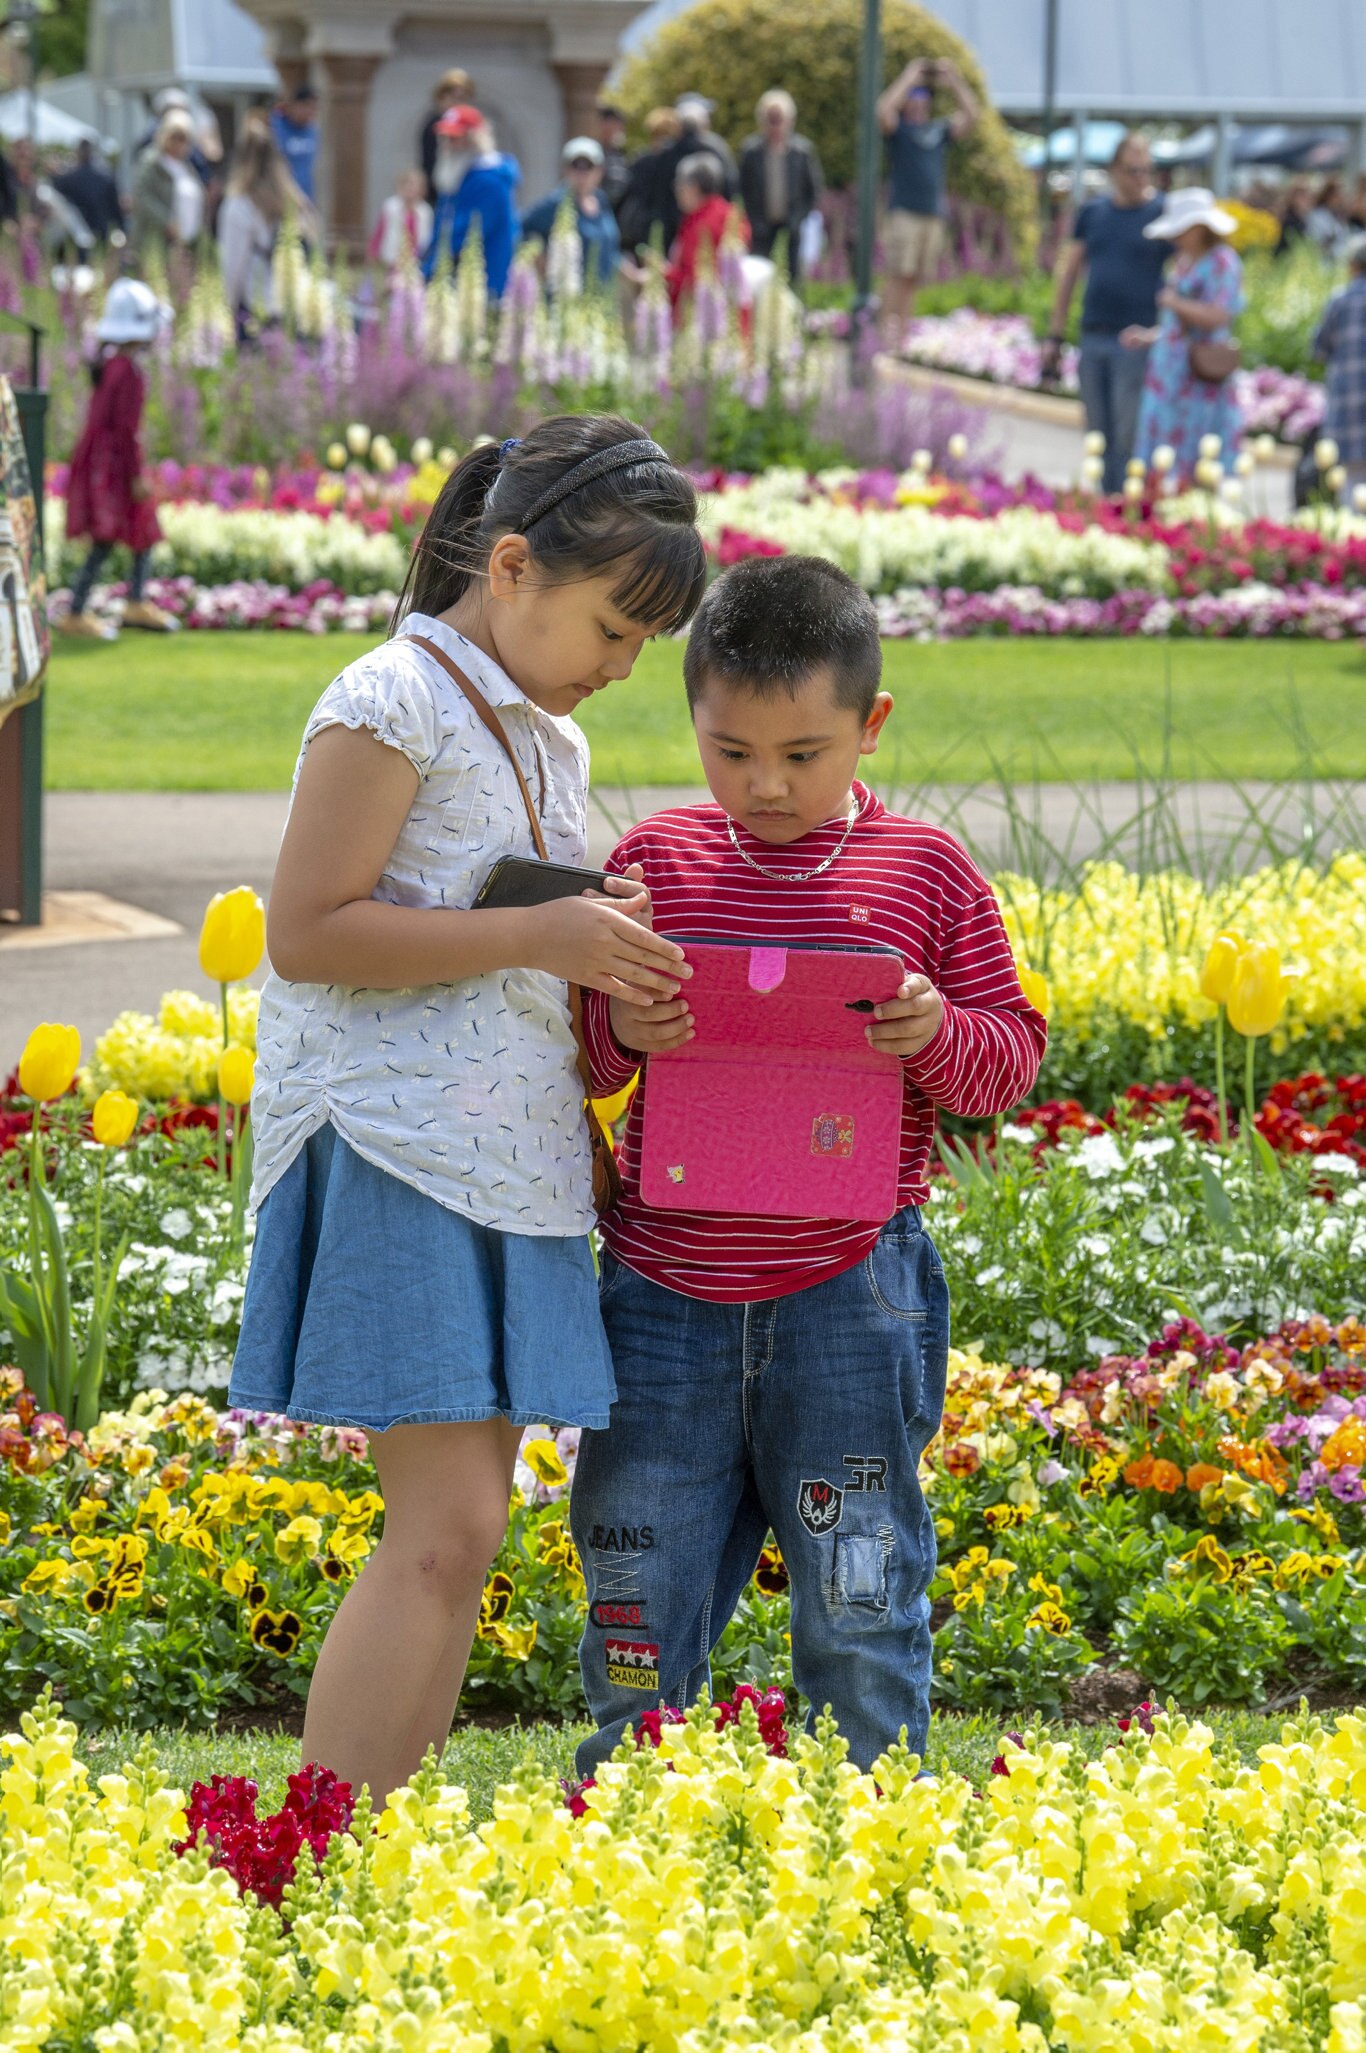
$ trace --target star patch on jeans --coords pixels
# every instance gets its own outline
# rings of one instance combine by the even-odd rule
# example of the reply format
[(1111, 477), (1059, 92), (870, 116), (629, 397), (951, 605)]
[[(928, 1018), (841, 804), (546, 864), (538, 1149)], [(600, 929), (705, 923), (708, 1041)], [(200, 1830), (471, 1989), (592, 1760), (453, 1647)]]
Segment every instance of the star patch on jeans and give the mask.
[(659, 1644), (608, 1638), (605, 1643), (607, 1681), (613, 1686), (657, 1692), (659, 1687)]

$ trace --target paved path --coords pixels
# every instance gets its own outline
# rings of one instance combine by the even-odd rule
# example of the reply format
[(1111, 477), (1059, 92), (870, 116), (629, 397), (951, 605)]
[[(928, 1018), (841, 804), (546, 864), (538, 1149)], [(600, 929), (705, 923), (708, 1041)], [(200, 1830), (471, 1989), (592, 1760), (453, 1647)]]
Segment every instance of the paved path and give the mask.
[[(122, 1009), (153, 1010), (164, 989), (204, 988), (195, 950), (202, 911), (213, 892), (245, 882), (267, 896), (287, 803), (285, 793), (63, 793), (50, 794), (47, 803), (48, 886), (54, 890), (92, 890), (174, 923), (180, 931), (146, 939), (37, 946), (0, 940), (0, 1075), (9, 1069), (30, 1026), (48, 1018), (76, 1023), (88, 1045)], [(1085, 788), (1048, 784), (1016, 791), (1009, 807), (989, 788), (947, 788), (921, 796), (920, 809), (964, 837), (987, 866), (1032, 870), (1045, 858), (1056, 874), (1098, 852), (1202, 865), (1224, 853), (1246, 867), (1265, 860), (1268, 848), (1248, 826), (1247, 800), (1274, 811), (1272, 827), (1278, 847), (1362, 845), (1366, 787), (1297, 786), (1271, 796), (1271, 788), (1203, 783), (1182, 784), (1169, 803), (1132, 784), (1108, 783)], [(603, 857), (624, 827), (646, 813), (707, 796), (700, 790), (641, 788), (628, 792), (608, 787), (596, 793), (590, 821), (590, 860)]]

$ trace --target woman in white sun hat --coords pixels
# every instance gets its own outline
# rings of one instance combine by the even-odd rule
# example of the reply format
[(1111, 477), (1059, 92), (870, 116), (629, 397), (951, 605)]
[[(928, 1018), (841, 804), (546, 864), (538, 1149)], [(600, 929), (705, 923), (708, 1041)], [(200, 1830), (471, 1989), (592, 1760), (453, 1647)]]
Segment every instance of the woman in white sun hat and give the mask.
[(122, 543), (132, 552), (132, 570), (123, 624), (162, 633), (176, 629), (178, 621), (142, 595), (150, 551), (162, 534), (143, 468), (139, 435), (146, 383), (139, 359), (171, 320), (170, 311), (144, 282), (120, 278), (111, 286), (96, 332), (100, 347), (91, 371), (94, 388), (85, 424), (71, 458), (67, 493), (66, 530), (68, 541), (88, 535), (92, 548), (72, 583), (70, 613), (58, 624), (64, 633), (87, 639), (112, 640), (117, 630), (87, 610), (94, 585), (114, 546)]
[(1229, 347), (1231, 325), (1244, 306), (1241, 259), (1224, 239), (1237, 227), (1233, 217), (1219, 208), (1208, 188), (1181, 188), (1168, 196), (1162, 214), (1143, 230), (1147, 237), (1172, 243), (1176, 257), (1156, 298), (1161, 317), (1156, 329), (1126, 329), (1120, 340), (1136, 345), (1151, 344), (1137, 429), (1135, 454), (1147, 463), (1163, 444), (1175, 452), (1174, 475), (1179, 482), (1189, 484), (1201, 459), (1200, 442), (1209, 435), (1219, 437), (1219, 462), (1231, 466), (1242, 427), (1232, 371), (1237, 353)]

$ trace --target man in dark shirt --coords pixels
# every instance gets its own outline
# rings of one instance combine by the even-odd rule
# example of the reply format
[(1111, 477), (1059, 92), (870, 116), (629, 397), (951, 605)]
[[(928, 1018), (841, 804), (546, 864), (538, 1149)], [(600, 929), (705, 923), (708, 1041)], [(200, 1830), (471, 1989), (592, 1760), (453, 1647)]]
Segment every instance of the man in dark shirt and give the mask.
[(53, 186), (77, 211), (89, 227), (96, 246), (103, 247), (112, 234), (125, 232), (125, 217), (116, 182), (106, 169), (96, 161), (92, 143), (83, 140), (78, 146), (75, 166), (51, 179)]
[(600, 191), (615, 214), (625, 193), (630, 177), (629, 164), (625, 147), (626, 119), (620, 109), (612, 105), (600, 103), (596, 109), (598, 130), (597, 139), (603, 152), (603, 172)]
[(1162, 212), (1162, 199), (1152, 191), (1152, 167), (1148, 144), (1133, 133), (1122, 140), (1110, 164), (1111, 195), (1084, 205), (1076, 218), (1071, 245), (1058, 276), (1044, 368), (1045, 382), (1055, 378), (1071, 300), (1083, 267), (1088, 272), (1081, 321), (1079, 378), (1087, 428), (1105, 435), (1102, 490), (1109, 495), (1121, 491), (1134, 444), (1148, 350), (1135, 331), (1151, 330), (1158, 321), (1156, 298), (1169, 245), (1145, 237), (1144, 228)]
[[(980, 115), (977, 100), (950, 59), (914, 59), (877, 101), (877, 115), (886, 145), (890, 184), (889, 207), (884, 227), (884, 333), (889, 341), (899, 342), (913, 310), (915, 289), (934, 280), (943, 248), (947, 149), (970, 134)], [(946, 88), (957, 104), (946, 118), (932, 119), (934, 87)]]

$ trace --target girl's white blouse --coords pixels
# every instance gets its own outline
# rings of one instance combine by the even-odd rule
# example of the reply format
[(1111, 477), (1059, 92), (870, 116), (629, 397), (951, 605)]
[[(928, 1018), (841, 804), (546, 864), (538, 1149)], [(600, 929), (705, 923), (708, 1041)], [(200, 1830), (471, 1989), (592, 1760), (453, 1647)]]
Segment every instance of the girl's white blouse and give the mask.
[[(415, 989), (389, 990), (286, 982), (271, 972), (263, 988), (258, 1028), (253, 1205), (259, 1206), (313, 1133), (329, 1120), (355, 1152), (477, 1224), (521, 1234), (577, 1235), (593, 1224), (590, 1162), (566, 983), (538, 971), (518, 968)], [(540, 813), (550, 860), (581, 865), (586, 852), (587, 742), (574, 722), (538, 710), (497, 664), (435, 617), (411, 613), (395, 637), (348, 666), (320, 698), (306, 728), (298, 764), (315, 735), (333, 725), (365, 729), (409, 758), (422, 782), (372, 896), (402, 907), (468, 908), (497, 859), (536, 854), (512, 766), (442, 668), (410, 639), (425, 635), (449, 653), (498, 713)]]

